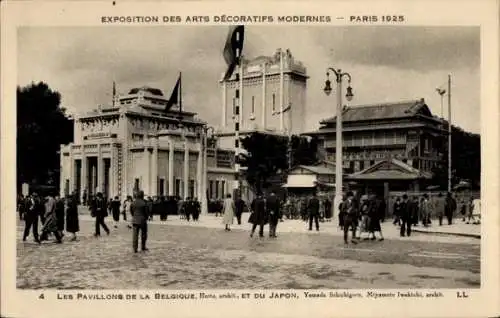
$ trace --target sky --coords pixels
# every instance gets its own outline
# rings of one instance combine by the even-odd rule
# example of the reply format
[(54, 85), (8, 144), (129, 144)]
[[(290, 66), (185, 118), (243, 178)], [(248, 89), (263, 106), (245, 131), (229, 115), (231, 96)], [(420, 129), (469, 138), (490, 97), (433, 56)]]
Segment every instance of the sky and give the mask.
[[(321, 120), (335, 115), (335, 92), (328, 98), (323, 92), (326, 67), (340, 68), (352, 75), (353, 100), (348, 105), (361, 105), (424, 98), (434, 115), (441, 116), (441, 99), (436, 90), (437, 86), (446, 88), (449, 73), (452, 78), (452, 122), (470, 132), (480, 133), (480, 32), (478, 27), (307, 26), (250, 26), (246, 27), (243, 54), (248, 58), (273, 54), (277, 48), (290, 49), (295, 59), (303, 62), (310, 77), (307, 84), (307, 100), (305, 126), (308, 131), (317, 128)], [(119, 93), (126, 93), (132, 88), (146, 85), (161, 89), (168, 98), (180, 71), (183, 75), (183, 106), (185, 110), (196, 112), (200, 118), (215, 126), (220, 124), (221, 89), (218, 82), (226, 67), (221, 53), (228, 31), (228, 26), (199, 26), (97, 27), (24, 27), (18, 29), (18, 85), (22, 86), (43, 81), (62, 95), (62, 105), (71, 113), (81, 113), (111, 103), (113, 80)], [(445, 97), (443, 115), (447, 116), (447, 101)]]

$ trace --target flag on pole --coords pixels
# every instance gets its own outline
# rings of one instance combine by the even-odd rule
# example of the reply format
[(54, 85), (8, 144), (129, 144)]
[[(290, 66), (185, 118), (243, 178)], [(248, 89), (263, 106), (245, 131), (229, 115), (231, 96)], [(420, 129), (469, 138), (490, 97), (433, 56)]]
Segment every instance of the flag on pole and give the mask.
[(170, 108), (174, 105), (175, 105), (179, 104), (180, 108), (180, 113), (182, 110), (182, 99), (180, 95), (181, 89), (181, 74), (180, 72), (178, 79), (169, 99), (166, 106), (166, 111), (170, 110)]
[(244, 28), (243, 24), (238, 26), (232, 26), (229, 31), (224, 48), (223, 52), (223, 56), (228, 68), (223, 79), (224, 82), (229, 79), (232, 75), (236, 66), (239, 65), (243, 47), (244, 37)]

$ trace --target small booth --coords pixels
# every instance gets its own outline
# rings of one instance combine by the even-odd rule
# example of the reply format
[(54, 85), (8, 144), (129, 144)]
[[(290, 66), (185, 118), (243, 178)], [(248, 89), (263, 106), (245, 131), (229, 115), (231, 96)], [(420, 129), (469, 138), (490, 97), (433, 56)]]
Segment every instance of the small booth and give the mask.
[(291, 205), (294, 212), (289, 212), (295, 217), (304, 216), (307, 199), (309, 197), (315, 192), (316, 192), (320, 200), (320, 213), (323, 215), (322, 211), (324, 202), (332, 202), (335, 194), (335, 169), (333, 164), (327, 162), (323, 162), (313, 166), (301, 165), (297, 166), (289, 171), (287, 178), (287, 181), (283, 186), (287, 191), (288, 200), (286, 201)]
[(324, 192), (334, 192), (335, 173), (333, 164), (325, 162), (320, 163), (320, 164), (312, 166), (302, 165), (296, 166), (295, 168), (291, 169), (287, 177), (287, 182), (282, 186), (287, 188), (289, 194), (302, 195), (310, 195), (313, 191)]

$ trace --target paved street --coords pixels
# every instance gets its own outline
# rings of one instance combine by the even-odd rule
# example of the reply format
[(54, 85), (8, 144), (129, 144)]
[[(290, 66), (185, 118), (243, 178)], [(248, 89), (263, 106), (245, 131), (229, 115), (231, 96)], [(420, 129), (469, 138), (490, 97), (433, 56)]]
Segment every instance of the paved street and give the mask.
[(131, 232), (123, 222), (118, 229), (113, 229), (111, 235), (96, 239), (92, 236), (93, 224), (87, 216), (81, 216), (80, 240), (76, 243), (65, 240), (63, 244), (45, 242), (40, 246), (32, 242), (30, 237), (26, 243), (21, 242), (23, 223), (18, 224), (17, 246), (18, 261), (17, 284), (19, 288), (102, 289), (153, 288), (175, 289), (264, 288), (282, 289), (299, 288), (470, 288), (480, 287), (480, 240), (462, 237), (443, 237), (417, 233), (409, 239), (398, 238), (396, 226), (384, 223), (385, 241), (363, 241), (356, 245), (345, 246), (338, 229), (332, 224), (323, 223), (321, 232), (308, 232), (302, 221), (286, 221), (280, 224), (281, 231), (277, 239), (249, 237), (249, 225), (245, 222), (242, 226), (234, 225), (232, 232), (225, 232), (220, 224), (221, 219), (210, 216), (204, 217), (199, 224), (191, 224), (172, 216), (166, 223), (154, 222), (149, 227), (149, 252), (134, 254), (131, 247)]

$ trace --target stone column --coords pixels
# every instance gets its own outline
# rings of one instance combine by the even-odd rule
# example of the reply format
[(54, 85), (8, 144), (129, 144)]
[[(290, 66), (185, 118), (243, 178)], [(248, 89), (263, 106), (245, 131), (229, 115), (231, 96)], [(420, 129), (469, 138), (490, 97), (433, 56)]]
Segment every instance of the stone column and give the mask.
[(70, 195), (75, 189), (76, 176), (75, 173), (75, 162), (73, 154), (73, 144), (70, 144), (68, 145), (69, 149), (69, 161), (70, 159), (69, 166), (69, 187), (68, 191)]
[(97, 192), (100, 192), (104, 194), (104, 161), (102, 157), (102, 147), (100, 143), (98, 146), (97, 171), (97, 182), (96, 186), (97, 188)]
[(88, 183), (88, 177), (87, 162), (87, 158), (85, 155), (84, 149), (84, 145), (82, 143), (81, 148), (81, 170), (80, 174), (81, 176), (80, 183), (81, 181), (80, 188), (80, 197), (82, 204), (83, 202), (83, 194), (85, 189), (88, 197), (89, 190), (87, 189)]
[(175, 152), (174, 141), (171, 137), (169, 140), (169, 146), (168, 167), (168, 195), (173, 197), (174, 193), (174, 185), (175, 187), (174, 180), (174, 154)]
[(150, 158), (149, 145), (146, 145), (144, 149), (143, 160), (143, 171), (145, 171), (145, 181), (142, 189), (140, 189), (144, 191), (145, 196), (147, 196), (151, 195), (151, 169)]
[(184, 138), (184, 171), (183, 180), (184, 178), (183, 191), (183, 195), (184, 199), (188, 197), (189, 193), (189, 147), (187, 138)]
[(110, 192), (113, 196), (113, 197), (118, 195), (118, 185), (117, 187), (118, 182), (117, 177), (118, 177), (117, 168), (117, 162), (118, 164), (117, 155), (117, 146), (114, 144), (111, 145), (110, 169), (109, 177), (110, 183)]
[(151, 191), (151, 195), (153, 196), (157, 196), (158, 194), (158, 179), (159, 181), (158, 174), (158, 137), (155, 137), (153, 146), (152, 163), (152, 174), (151, 179), (152, 177)]
[(203, 155), (201, 143), (200, 142), (199, 148), (197, 162), (197, 166), (196, 173), (197, 171), (196, 191), (196, 195), (199, 201), (200, 201), (201, 203), (203, 191), (202, 193), (203, 183)]

